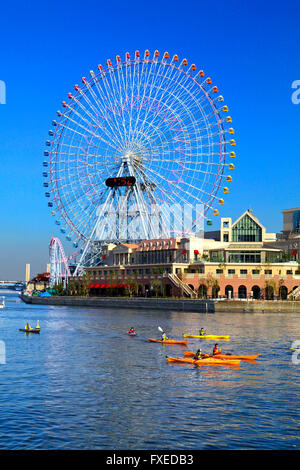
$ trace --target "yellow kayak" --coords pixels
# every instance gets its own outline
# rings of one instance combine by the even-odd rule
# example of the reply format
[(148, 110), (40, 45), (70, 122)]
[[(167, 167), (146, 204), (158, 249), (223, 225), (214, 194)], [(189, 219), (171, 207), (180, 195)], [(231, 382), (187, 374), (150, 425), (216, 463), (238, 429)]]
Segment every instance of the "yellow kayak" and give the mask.
[(229, 340), (230, 336), (228, 335), (215, 335), (209, 334), (199, 335), (195, 335), (183, 334), (184, 337), (191, 338), (208, 339), (224, 339)]

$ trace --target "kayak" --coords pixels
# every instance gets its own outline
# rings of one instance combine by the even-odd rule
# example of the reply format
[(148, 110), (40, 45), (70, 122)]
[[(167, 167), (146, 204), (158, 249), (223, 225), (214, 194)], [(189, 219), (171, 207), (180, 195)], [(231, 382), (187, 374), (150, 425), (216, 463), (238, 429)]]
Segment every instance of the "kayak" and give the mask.
[[(225, 354), (218, 354), (216, 355), (208, 355), (208, 357), (220, 359), (238, 359), (246, 361), (248, 360), (250, 361), (255, 360), (258, 356), (259, 358), (260, 354), (252, 355), (245, 355)], [(194, 357), (195, 353), (193, 352), (188, 351), (184, 351), (184, 355), (188, 357)]]
[(223, 366), (240, 365), (241, 360), (227, 360), (211, 358), (206, 358), (198, 360), (196, 360), (192, 358), (180, 358), (167, 356), (167, 358), (168, 362), (172, 362), (189, 363), (203, 366), (206, 365), (221, 365)]
[(33, 328), (29, 329), (20, 329), (18, 330), (24, 332), (29, 333), (38, 333), (38, 334), (40, 333), (40, 329), (36, 329)]
[(187, 345), (188, 343), (188, 341), (184, 341), (171, 339), (165, 340), (158, 340), (151, 338), (147, 339), (151, 342), (163, 343), (166, 344), (176, 344)]
[(209, 334), (201, 335), (195, 335), (183, 334), (184, 337), (192, 338), (209, 339), (228, 339), (229, 341), (230, 336), (228, 335), (213, 335)]
[(137, 335), (135, 334), (137, 333), (128, 333), (128, 335), (133, 336)]

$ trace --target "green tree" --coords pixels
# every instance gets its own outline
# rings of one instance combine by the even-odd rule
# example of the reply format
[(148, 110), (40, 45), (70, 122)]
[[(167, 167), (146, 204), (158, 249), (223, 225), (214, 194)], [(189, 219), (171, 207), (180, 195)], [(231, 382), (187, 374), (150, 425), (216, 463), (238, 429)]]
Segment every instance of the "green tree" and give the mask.
[(163, 294), (163, 284), (162, 279), (155, 279), (151, 281), (150, 284), (153, 288), (154, 292), (156, 296), (156, 297), (164, 295)]
[(90, 287), (89, 287), (91, 282), (92, 276), (90, 272), (86, 272), (80, 279), (80, 288), (78, 285), (78, 291), (79, 295), (83, 296), (87, 296), (89, 295)]
[(64, 286), (63, 282), (61, 282), (59, 283), (54, 285), (53, 289), (54, 293), (54, 295), (59, 295), (59, 296), (63, 295), (64, 291)]

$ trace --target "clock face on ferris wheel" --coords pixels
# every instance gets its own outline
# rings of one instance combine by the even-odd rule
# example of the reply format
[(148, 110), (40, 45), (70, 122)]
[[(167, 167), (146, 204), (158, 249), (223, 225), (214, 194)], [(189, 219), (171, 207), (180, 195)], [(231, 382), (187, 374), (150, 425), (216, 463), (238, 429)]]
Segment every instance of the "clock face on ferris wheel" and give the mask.
[[(190, 209), (190, 218), (185, 227), (185, 235), (192, 233), (197, 221), (204, 220), (211, 225), (211, 217), (219, 214), (219, 207), (224, 204), (223, 194), (228, 193), (234, 167), (232, 162), (235, 157), (232, 121), (219, 89), (202, 70), (175, 55), (135, 51), (133, 55), (126, 53), (124, 58), (117, 56), (115, 61), (107, 60), (105, 66), (99, 65), (96, 71), (91, 70), (88, 77), (82, 77), (80, 85), (76, 84), (58, 111), (46, 145), (43, 177), (49, 206), (60, 230), (77, 247), (79, 242), (96, 241), (125, 241), (173, 236), (165, 222), (169, 217), (168, 208), (178, 205)], [(173, 214), (173, 226), (181, 227), (181, 214), (176, 210)]]

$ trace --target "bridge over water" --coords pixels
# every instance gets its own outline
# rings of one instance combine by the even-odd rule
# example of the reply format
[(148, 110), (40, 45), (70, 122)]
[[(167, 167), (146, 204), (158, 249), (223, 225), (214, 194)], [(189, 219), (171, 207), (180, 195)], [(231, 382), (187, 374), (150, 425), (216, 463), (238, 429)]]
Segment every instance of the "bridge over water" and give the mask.
[(0, 280), (0, 290), (2, 289), (21, 290), (26, 286), (26, 282), (22, 281), (16, 281), (4, 280)]

